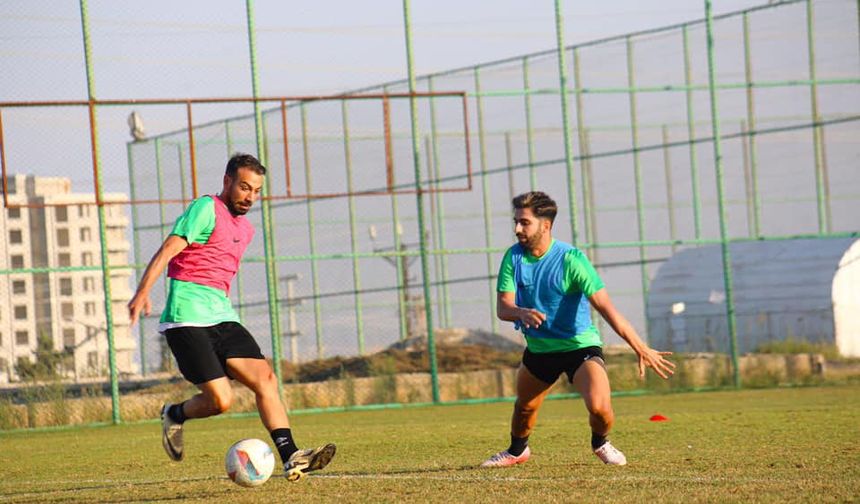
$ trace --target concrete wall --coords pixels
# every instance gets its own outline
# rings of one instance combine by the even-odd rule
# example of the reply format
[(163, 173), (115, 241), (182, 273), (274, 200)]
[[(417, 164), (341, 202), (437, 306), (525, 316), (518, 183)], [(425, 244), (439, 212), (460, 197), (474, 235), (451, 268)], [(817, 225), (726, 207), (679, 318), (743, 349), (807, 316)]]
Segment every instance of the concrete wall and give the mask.
[[(362, 378), (352, 378), (300, 384), (284, 384), (284, 401), (290, 410), (402, 403), (426, 403), (432, 401), (430, 376), (427, 372)], [(718, 354), (694, 354), (679, 360), (675, 376), (667, 382), (650, 374), (645, 383), (638, 379), (636, 365), (629, 362), (610, 364), (608, 370), (614, 391), (650, 389), (656, 391), (730, 385), (731, 371), (728, 358)], [(85, 398), (45, 400), (27, 405), (0, 404), (0, 429), (107, 422), (111, 420), (110, 397)], [(788, 383), (810, 383), (824, 378), (826, 371), (823, 356), (815, 354), (775, 355), (759, 354), (740, 358), (740, 370), (746, 386), (771, 386)], [(510, 397), (515, 396), (515, 369), (440, 374), (440, 392), (442, 401)], [(187, 399), (191, 390), (182, 385), (169, 392), (128, 394), (121, 397), (121, 416), (125, 422), (157, 417), (162, 403)], [(235, 397), (231, 412), (254, 412), (256, 407), (253, 394), (238, 384), (234, 387)], [(558, 380), (550, 393), (568, 393), (576, 391), (564, 380)]]

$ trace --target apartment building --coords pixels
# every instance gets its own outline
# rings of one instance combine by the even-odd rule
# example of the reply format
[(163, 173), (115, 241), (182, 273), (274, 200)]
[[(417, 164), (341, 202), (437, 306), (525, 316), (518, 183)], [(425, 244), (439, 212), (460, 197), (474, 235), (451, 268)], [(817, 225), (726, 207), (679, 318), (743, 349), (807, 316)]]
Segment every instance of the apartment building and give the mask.
[[(10, 205), (23, 205), (17, 208), (4, 208), (0, 217), (0, 231), (5, 238), (0, 256), (0, 270), (10, 273), (0, 275), (0, 383), (18, 380), (14, 365), (24, 359), (34, 361), (39, 334), (51, 338), (54, 349), (67, 354), (63, 373), (70, 378), (103, 376), (109, 373), (108, 351), (98, 214), (92, 193), (73, 193), (70, 179), (61, 177), (44, 177), (13, 175), (6, 180)], [(120, 373), (137, 373), (135, 358), (136, 343), (130, 332), (126, 305), (132, 294), (130, 287), (131, 269), (110, 269), (111, 302), (117, 367)], [(125, 236), (129, 221), (123, 205), (105, 205), (106, 240), (110, 266), (128, 265), (130, 244)], [(105, 194), (104, 201), (127, 201), (124, 194)], [(13, 271), (21, 268), (48, 268), (52, 270), (17, 273)], [(100, 267), (92, 270), (53, 271), (55, 268)]]

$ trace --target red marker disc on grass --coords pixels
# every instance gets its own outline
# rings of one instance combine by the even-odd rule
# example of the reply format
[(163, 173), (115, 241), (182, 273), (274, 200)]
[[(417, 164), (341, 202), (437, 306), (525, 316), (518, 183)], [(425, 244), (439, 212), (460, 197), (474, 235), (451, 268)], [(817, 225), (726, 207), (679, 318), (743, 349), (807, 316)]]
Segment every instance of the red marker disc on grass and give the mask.
[(670, 420), (668, 418), (664, 416), (659, 414), (655, 414), (649, 418), (650, 421), (655, 422), (661, 422)]

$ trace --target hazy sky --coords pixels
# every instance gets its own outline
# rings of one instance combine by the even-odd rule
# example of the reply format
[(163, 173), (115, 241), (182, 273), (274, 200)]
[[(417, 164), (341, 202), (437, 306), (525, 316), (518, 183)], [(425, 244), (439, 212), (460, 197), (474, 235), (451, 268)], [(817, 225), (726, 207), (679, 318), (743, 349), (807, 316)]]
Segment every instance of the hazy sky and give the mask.
[[(92, 0), (88, 2), (96, 96), (102, 99), (205, 97), (232, 97), (252, 95), (244, 0), (123, 2)], [(327, 2), (257, 0), (255, 4), (260, 86), (262, 95), (332, 94), (407, 77), (402, 3), (397, 1)], [(412, 1), (415, 67), (419, 75), (555, 48), (554, 1)], [(75, 1), (5, 1), (0, 4), (0, 101), (87, 99), (79, 3)], [(88, 192), (92, 184), (85, 108), (4, 110), (8, 170), (74, 178), (76, 191)], [(692, 0), (618, 0), (599, 2), (563, 2), (565, 41), (570, 44), (702, 18), (705, 3)], [(98, 119), (106, 188), (116, 191), (127, 191), (124, 143), (130, 139), (126, 123), (129, 108), (103, 110)], [(146, 132), (153, 134), (184, 128), (184, 109), (175, 106), (173, 113), (145, 114)], [(247, 107), (228, 110), (197, 107), (194, 123), (247, 112)], [(715, 0), (715, 14), (762, 4), (761, 0)]]
[[(243, 0), (125, 2), (90, 0), (89, 11), (96, 97), (101, 99), (245, 97), (252, 95), (245, 4)], [(267, 96), (326, 95), (403, 79), (407, 76), (402, 3), (397, 1), (323, 2), (259, 0), (255, 1), (260, 93)], [(412, 1), (415, 73), (422, 75), (552, 49), (556, 46), (553, 1)], [(0, 101), (86, 99), (86, 81), (78, 1), (0, 1)], [(76, 192), (92, 192), (92, 173), (86, 108), (44, 108), (2, 110), (7, 163), (10, 172), (72, 177)], [(700, 19), (704, 16), (704, 2), (696, 0), (563, 1), (565, 41), (567, 45)], [(132, 109), (141, 111), (149, 136), (185, 128), (185, 107), (99, 107), (99, 141), (106, 188), (111, 191), (129, 192), (126, 146), (130, 139), (126, 118)], [(805, 79), (805, 38), (802, 3), (759, 18), (763, 24), (752, 26), (760, 42), (756, 79)], [(683, 83), (680, 44), (671, 45), (671, 54), (647, 36), (636, 39), (642, 84)], [(829, 30), (833, 9), (830, 16), (820, 15), (818, 61), (829, 76), (855, 76), (855, 58), (846, 66), (844, 52), (829, 54), (827, 44), (856, 50), (856, 19), (844, 21), (851, 30)], [(744, 79), (738, 19), (717, 39), (733, 53), (718, 52), (718, 71), (723, 79), (738, 82)], [(626, 114), (609, 114), (613, 110), (627, 110), (626, 95), (594, 97), (588, 110), (596, 124), (603, 124), (598, 113), (606, 112), (619, 124), (626, 124)], [(250, 113), (249, 105), (214, 106), (198, 105), (194, 110), (194, 124)], [(787, 91), (780, 100), (758, 100), (758, 115), (781, 115), (795, 112), (779, 104), (789, 104), (807, 114), (810, 105)], [(665, 120), (673, 112), (659, 93), (640, 97), (640, 119)], [(726, 117), (743, 117), (746, 108), (741, 90), (720, 102)], [(618, 52), (598, 53), (612, 56), (611, 85), (622, 85), (626, 79), (622, 43)], [(840, 93), (822, 93), (822, 113), (853, 109)], [(767, 0), (715, 0), (715, 14), (761, 5)], [(509, 89), (520, 85), (515, 70), (507, 76), (503, 67), (495, 74)], [(792, 150), (781, 147), (760, 151), (763, 166), (769, 155), (793, 156)], [(544, 64), (543, 86), (557, 86), (554, 67)], [(695, 83), (706, 83), (701, 51), (697, 52)], [(726, 149), (726, 161), (740, 167), (740, 149)], [(559, 141), (539, 152), (542, 160), (563, 147)], [(855, 0), (819, 0), (814, 4), (833, 7)], [(201, 192), (216, 190), (220, 181), (207, 178)], [(769, 162), (781, 181), (784, 159)], [(504, 166), (497, 148), (487, 167)], [(644, 164), (662, 170), (662, 160), (645, 159)], [(545, 97), (544, 105), (557, 111), (556, 97)], [(510, 239), (507, 226), (497, 234), (499, 242)], [(607, 194), (623, 195), (614, 179)], [(841, 141), (836, 132), (828, 131), (830, 145)], [(622, 131), (619, 148), (627, 147), (628, 137)], [(829, 151), (830, 161), (839, 164), (836, 149)], [(708, 116), (704, 104), (697, 113), (700, 120)], [(379, 261), (378, 270), (390, 273), (388, 265)], [(637, 284), (637, 270), (625, 276)], [(849, 45), (833, 37), (853, 37)], [(628, 167), (612, 158), (606, 164)], [(307, 294), (309, 281), (303, 283), (301, 295)], [(834, 189), (847, 185), (834, 178)], [(629, 232), (630, 226), (608, 226)], [(677, 153), (674, 160), (686, 159), (685, 153)], [(470, 79), (460, 89), (472, 89)], [(339, 284), (323, 290), (343, 290)], [(474, 240), (471, 229), (462, 234)], [(469, 198), (480, 199), (477, 189)], [(701, 29), (696, 36), (701, 48)], [(350, 276), (346, 271), (335, 280)]]
[[(249, 91), (244, 0), (121, 2), (89, 1), (97, 91), (100, 97), (248, 95)], [(330, 93), (402, 78), (406, 75), (402, 2), (392, 1), (342, 2), (270, 1), (255, 1), (262, 90), (264, 94), (309, 94)], [(527, 2), (507, 0), (487, 1), (412, 1), (416, 71), (422, 74), (553, 48), (555, 44), (553, 1)], [(0, 77), (0, 100), (75, 98), (85, 96), (79, 2), (22, 2), (4, 1), (0, 3), (0, 59), (7, 70)], [(692, 0), (612, 0), (601, 2), (563, 2), (566, 43), (574, 43), (701, 18), (704, 3)], [(763, 3), (759, 0), (715, 0), (715, 13), (731, 11)], [(195, 73), (220, 73), (217, 80), (198, 80)], [(129, 81), (129, 74), (146, 77), (145, 81)], [(173, 68), (170, 72), (146, 73), (164, 67)]]

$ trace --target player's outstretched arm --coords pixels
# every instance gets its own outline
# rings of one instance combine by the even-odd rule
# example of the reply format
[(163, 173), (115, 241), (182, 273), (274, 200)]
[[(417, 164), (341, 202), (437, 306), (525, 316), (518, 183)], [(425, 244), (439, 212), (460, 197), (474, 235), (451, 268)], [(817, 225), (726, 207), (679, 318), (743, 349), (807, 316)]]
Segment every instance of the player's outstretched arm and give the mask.
[(672, 354), (672, 352), (659, 351), (652, 349), (642, 340), (629, 322), (614, 306), (605, 288), (603, 288), (593, 294), (589, 299), (592, 305), (610, 325), (616, 333), (628, 343), (638, 356), (640, 377), (644, 377), (646, 368), (650, 367), (662, 378), (666, 379), (674, 374), (675, 364), (664, 357)]
[(145, 315), (149, 315), (151, 311), (151, 301), (149, 295), (150, 290), (160, 276), (171, 259), (188, 246), (188, 242), (182, 237), (175, 235), (170, 235), (163, 243), (159, 249), (151, 259), (143, 275), (134, 295), (128, 304), (130, 324), (134, 325), (141, 314)]
[(546, 315), (535, 309), (523, 308), (517, 306), (515, 302), (515, 292), (498, 292), (497, 303), (497, 316), (502, 320), (515, 322), (519, 321), (525, 328), (538, 327), (546, 320)]

